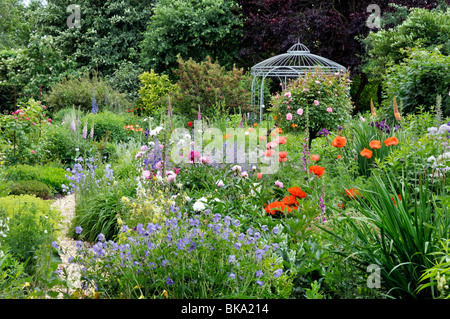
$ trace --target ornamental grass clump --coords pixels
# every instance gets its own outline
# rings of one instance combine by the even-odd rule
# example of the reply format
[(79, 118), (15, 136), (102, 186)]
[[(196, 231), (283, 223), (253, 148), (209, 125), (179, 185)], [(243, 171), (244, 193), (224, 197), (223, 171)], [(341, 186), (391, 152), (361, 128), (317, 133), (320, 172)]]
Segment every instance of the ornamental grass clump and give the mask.
[(162, 223), (139, 224), (131, 229), (120, 220), (119, 223), (120, 231), (116, 241), (106, 241), (103, 235), (91, 248), (79, 248), (76, 256), (71, 261), (78, 264), (82, 269), (82, 285), (85, 289), (79, 293), (87, 295), (94, 287), (97, 298), (194, 298), (286, 298), (290, 296), (292, 288), (291, 276), (283, 269), (282, 262), (275, 253), (277, 245), (270, 242), (271, 235), (267, 227), (242, 229), (240, 220), (218, 214), (212, 214), (208, 209), (196, 215), (182, 215), (176, 206), (171, 208), (169, 217)]

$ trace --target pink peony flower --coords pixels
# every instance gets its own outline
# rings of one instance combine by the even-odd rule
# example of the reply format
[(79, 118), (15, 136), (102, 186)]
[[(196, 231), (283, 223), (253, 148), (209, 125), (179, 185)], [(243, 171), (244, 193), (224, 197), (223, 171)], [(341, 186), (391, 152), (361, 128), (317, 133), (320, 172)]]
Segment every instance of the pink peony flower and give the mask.
[(287, 113), (286, 118), (288, 120), (292, 120), (292, 114), (291, 113)]
[(276, 184), (279, 188), (283, 188), (284, 187), (283, 183), (277, 180), (275, 183), (275, 186)]
[(327, 111), (330, 113), (334, 110), (330, 107), (326, 109), (328, 110)]
[(297, 114), (301, 116), (303, 113), (303, 109), (301, 108), (297, 110)]

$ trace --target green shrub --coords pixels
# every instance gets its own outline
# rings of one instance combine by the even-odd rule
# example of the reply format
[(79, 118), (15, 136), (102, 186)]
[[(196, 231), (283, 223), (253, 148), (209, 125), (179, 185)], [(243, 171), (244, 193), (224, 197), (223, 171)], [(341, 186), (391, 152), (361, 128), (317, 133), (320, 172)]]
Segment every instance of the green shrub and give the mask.
[(172, 84), (168, 76), (164, 74), (160, 75), (156, 74), (152, 69), (151, 72), (145, 72), (139, 75), (139, 79), (141, 82), (141, 86), (139, 90), (139, 94), (140, 98), (137, 102), (137, 106), (142, 108), (145, 114), (153, 114), (156, 108), (158, 108), (162, 104), (167, 106), (168, 101), (167, 98), (168, 94), (174, 93), (178, 90), (178, 86), (176, 84)]
[(388, 97), (383, 104), (386, 110), (391, 108), (391, 100), (395, 95), (401, 106), (401, 114), (409, 114), (417, 112), (419, 106), (425, 106), (426, 111), (435, 106), (437, 95), (441, 95), (442, 99), (442, 104), (441, 108), (443, 116), (450, 116), (450, 99), (448, 86), (450, 82), (450, 75), (448, 67), (450, 64), (450, 56), (442, 54), (437, 48), (431, 51), (416, 48), (412, 48), (409, 53), (409, 57), (402, 62), (391, 66), (387, 71), (384, 83), (384, 89)]
[(215, 111), (222, 102), (225, 106), (225, 112), (231, 114), (252, 111), (250, 107), (251, 101), (251, 82), (250, 78), (243, 75), (243, 70), (233, 67), (232, 71), (228, 71), (217, 62), (212, 62), (210, 57), (207, 57), (205, 61), (198, 63), (191, 59), (184, 61), (180, 56), (178, 60), (179, 68), (173, 71), (179, 79), (177, 83), (180, 89), (174, 96), (174, 106), (177, 111), (191, 118), (198, 112), (199, 106), (202, 114), (203, 115), (209, 117), (215, 114)]
[(303, 77), (290, 83), (282, 93), (274, 96), (271, 101), (272, 106), (271, 110), (278, 124), (285, 132), (299, 130), (306, 128), (309, 129), (310, 139), (315, 138), (321, 129), (334, 130), (339, 126), (349, 120), (352, 106), (349, 96), (349, 83), (348, 74), (333, 75), (321, 73), (308, 73)]
[(52, 192), (50, 188), (45, 184), (41, 182), (34, 180), (23, 180), (19, 181), (9, 182), (10, 195), (34, 195), (37, 197), (44, 199), (48, 199), (52, 196)]
[(62, 193), (62, 185), (68, 183), (66, 176), (65, 176), (67, 172), (62, 168), (48, 165), (42, 166), (18, 165), (9, 166), (6, 170), (8, 180), (17, 182), (21, 181), (25, 181), (34, 180), (44, 184), (49, 187), (52, 192)]
[(86, 74), (79, 77), (69, 77), (59, 82), (53, 86), (51, 91), (44, 97), (51, 111), (55, 113), (60, 110), (67, 107), (80, 107), (83, 112), (91, 112), (92, 110), (94, 96), (97, 103), (98, 110), (116, 110), (123, 111), (129, 109), (132, 105), (125, 95), (113, 89), (101, 78), (95, 74), (91, 77)]
[(146, 128), (146, 123), (140, 118), (136, 116), (124, 115), (117, 114), (109, 111), (104, 111), (93, 115), (95, 114), (88, 114), (85, 119), (86, 119), (90, 122), (94, 121), (94, 139), (97, 141), (104, 140), (105, 142), (122, 141), (128, 141), (137, 136), (138, 132), (133, 131), (124, 129), (126, 125), (134, 125), (135, 127), (138, 125), (144, 129)]
[(41, 244), (47, 239), (56, 238), (58, 232), (57, 228), (60, 220), (59, 212), (51, 207), (50, 203), (31, 195), (11, 195), (9, 196), (0, 198), (0, 219), (5, 220), (9, 217), (8, 224), (8, 230), (5, 237), (1, 236), (0, 241), (1, 247), (5, 246), (12, 255), (20, 262), (27, 262), (26, 269), (27, 273), (33, 273), (36, 260), (35, 256)]
[(28, 102), (19, 104), (18, 108), (13, 114), (0, 116), (0, 136), (7, 142), (6, 147), (3, 151), (5, 158), (5, 162), (12, 164), (23, 163), (40, 163), (44, 156), (45, 139), (51, 127), (52, 118), (47, 118), (46, 107), (39, 101), (29, 98)]
[(7, 251), (2, 251), (0, 246), (0, 299), (16, 299), (24, 297), (25, 293), (23, 289), (25, 276), (24, 270), (25, 264), (18, 261)]
[(126, 94), (127, 98), (131, 101), (135, 101), (139, 98), (138, 91), (140, 87), (140, 82), (138, 77), (144, 70), (138, 65), (132, 62), (128, 61), (121, 61), (118, 66), (114, 71), (113, 74), (106, 77), (106, 81), (115, 89)]

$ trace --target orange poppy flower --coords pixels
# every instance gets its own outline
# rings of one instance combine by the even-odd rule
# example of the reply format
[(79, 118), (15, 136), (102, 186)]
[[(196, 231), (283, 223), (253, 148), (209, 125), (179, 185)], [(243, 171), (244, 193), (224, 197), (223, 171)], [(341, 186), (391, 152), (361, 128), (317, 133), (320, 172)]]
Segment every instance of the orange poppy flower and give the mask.
[(266, 139), (266, 136), (259, 136), (259, 140), (262, 141)]
[(342, 158), (341, 155), (337, 155), (337, 159), (341, 159)]
[(253, 128), (249, 128), (248, 130), (249, 132), (253, 132), (255, 130)]
[(258, 127), (256, 126), (259, 124), (255, 123), (253, 125), (254, 127)]
[(319, 155), (313, 154), (315, 155), (311, 155), (310, 158), (312, 161), (319, 161), (320, 157)]
[(263, 175), (262, 173), (258, 172), (257, 175), (257, 179), (261, 179)]
[(269, 150), (270, 149), (275, 148), (279, 145), (274, 141), (267, 143), (266, 146)]
[(232, 136), (229, 134), (227, 134), (223, 137), (226, 139), (230, 138)]
[(345, 192), (348, 197), (353, 199), (354, 198), (358, 195), (360, 196), (362, 195), (359, 195), (359, 190), (355, 188), (350, 188), (352, 189), (345, 189)]
[(373, 149), (380, 149), (381, 147), (381, 142), (377, 140), (372, 140), (369, 144), (369, 146)]
[(277, 134), (281, 134), (283, 132), (281, 128), (278, 127), (274, 129), (275, 130), (271, 132), (271, 136), (275, 136)]
[(293, 188), (289, 188), (288, 191), (291, 195), (296, 197), (299, 198), (304, 198), (308, 195), (303, 191), (300, 189), (302, 188), (296, 187), (291, 187)]
[(291, 195), (284, 197), (285, 198), (281, 201), (286, 205), (291, 206), (298, 206), (298, 202), (296, 197)]
[(391, 146), (396, 145), (400, 142), (398, 140), (395, 136), (393, 137), (387, 138), (384, 142), (386, 146)]
[(282, 213), (287, 212), (291, 212), (292, 210), (292, 208), (291, 208), (285, 204), (279, 201), (275, 201), (275, 202), (268, 204), (265, 208), (266, 213), (269, 214), (274, 215), (278, 212)]
[(284, 144), (286, 144), (287, 140), (287, 138), (283, 136), (280, 136), (278, 137), (273, 141), (281, 145)]
[(298, 126), (296, 124), (292, 124), (291, 127), (294, 128)]
[(345, 146), (347, 141), (345, 137), (339, 136), (338, 136), (332, 141), (331, 145), (338, 148), (341, 148)]
[(370, 159), (372, 156), (373, 152), (369, 150), (366, 148), (365, 148), (360, 152), (361, 156), (366, 157), (368, 159)]
[(281, 164), (281, 162), (286, 162), (287, 160), (287, 158), (285, 158), (279, 157), (278, 160)]
[(325, 172), (325, 168), (320, 166), (310, 166), (309, 171), (311, 172), (309, 173), (315, 174), (319, 179)]
[(272, 117), (276, 120), (277, 118), (277, 116)]
[(276, 151), (275, 153), (275, 150), (269, 149), (271, 150), (266, 150), (265, 152), (265, 156), (268, 157), (275, 155)]
[(279, 157), (282, 158), (286, 158), (288, 154), (288, 152), (286, 151), (282, 151), (278, 153)]

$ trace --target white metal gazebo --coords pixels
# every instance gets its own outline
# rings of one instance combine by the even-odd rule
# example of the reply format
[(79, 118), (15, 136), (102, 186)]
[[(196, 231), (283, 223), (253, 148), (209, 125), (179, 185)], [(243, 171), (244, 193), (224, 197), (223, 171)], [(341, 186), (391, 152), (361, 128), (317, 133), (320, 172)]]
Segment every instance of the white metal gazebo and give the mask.
[[(339, 64), (328, 59), (310, 53), (309, 49), (299, 41), (295, 44), (286, 53), (275, 56), (265, 60), (255, 65), (251, 69), (251, 75), (253, 76), (252, 85), (252, 105), (256, 105), (257, 101), (260, 108), (260, 122), (262, 121), (262, 117), (264, 105), (264, 82), (267, 77), (274, 77), (278, 78), (284, 89), (287, 83), (287, 78), (298, 78), (309, 72), (315, 72), (319, 70), (324, 73), (336, 73), (342, 71), (346, 72), (346, 68)], [(261, 84), (257, 83), (257, 78), (261, 78)]]

